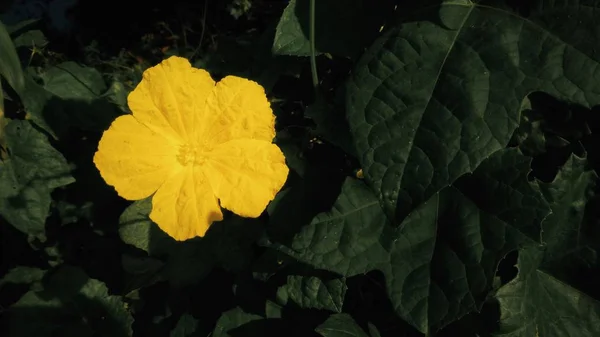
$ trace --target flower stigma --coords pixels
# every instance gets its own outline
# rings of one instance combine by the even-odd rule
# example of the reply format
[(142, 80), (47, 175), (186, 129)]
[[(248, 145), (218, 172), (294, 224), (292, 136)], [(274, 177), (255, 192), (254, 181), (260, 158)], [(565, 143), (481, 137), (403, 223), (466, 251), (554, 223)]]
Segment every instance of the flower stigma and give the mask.
[(178, 162), (183, 166), (187, 166), (191, 164), (199, 165), (204, 163), (206, 159), (204, 152), (198, 149), (198, 147), (188, 144), (184, 144), (179, 147), (177, 158)]

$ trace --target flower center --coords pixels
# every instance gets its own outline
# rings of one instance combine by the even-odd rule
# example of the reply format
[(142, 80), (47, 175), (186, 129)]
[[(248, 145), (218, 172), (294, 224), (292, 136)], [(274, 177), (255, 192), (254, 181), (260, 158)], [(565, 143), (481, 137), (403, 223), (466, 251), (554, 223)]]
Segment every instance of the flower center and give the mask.
[(202, 164), (206, 158), (203, 152), (196, 147), (189, 144), (184, 144), (179, 147), (179, 150), (177, 156), (177, 160), (181, 165), (186, 166), (192, 164)]

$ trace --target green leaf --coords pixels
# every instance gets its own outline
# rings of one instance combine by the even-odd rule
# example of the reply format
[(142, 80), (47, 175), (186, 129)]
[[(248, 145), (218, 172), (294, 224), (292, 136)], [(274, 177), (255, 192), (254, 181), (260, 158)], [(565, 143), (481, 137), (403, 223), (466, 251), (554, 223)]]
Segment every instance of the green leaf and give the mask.
[[(480, 309), (485, 299), (493, 288), (493, 281), (498, 263), (506, 254), (522, 245), (530, 245), (539, 240), (539, 225), (550, 211), (536, 185), (527, 181), (529, 159), (514, 148), (497, 153), (481, 165), (480, 169), (460, 184), (442, 190), (412, 212), (398, 228), (391, 223), (382, 210), (376, 197), (362, 181), (347, 178), (340, 195), (330, 212), (319, 214), (296, 234), (289, 246), (275, 242), (272, 246), (293, 257), (318, 269), (324, 269), (348, 277), (380, 269), (385, 275), (387, 292), (394, 308), (401, 317), (423, 333), (433, 332), (469, 313)], [(484, 194), (475, 195), (470, 189), (460, 190), (464, 185), (478, 187)], [(502, 203), (490, 203), (492, 196)]]
[(14, 45), (5, 26), (0, 21), (0, 77), (3, 77), (15, 92), (21, 96), (24, 90), (25, 84), (25, 80), (19, 59)]
[[(394, 1), (386, 0), (373, 2), (364, 0), (337, 1), (333, 0), (321, 0), (316, 3), (315, 12), (315, 45), (318, 53), (329, 53), (341, 56), (356, 57), (379, 33), (387, 18), (394, 10)], [(310, 56), (309, 31), (309, 0), (291, 0), (282, 15), (277, 27), (272, 49), (274, 54), (298, 56)]]
[(131, 325), (134, 321), (120, 297), (109, 295), (106, 287), (102, 282), (90, 278), (78, 268), (63, 266), (52, 274), (42, 291), (29, 291), (7, 310), (5, 318), (9, 323), (9, 335), (14, 337), (45, 336), (107, 336), (124, 337), (132, 335)]
[(106, 85), (102, 76), (96, 69), (80, 65), (74, 62), (69, 61), (50, 68), (41, 74), (45, 89), (56, 96), (67, 99), (94, 99), (103, 94), (107, 89)]
[(214, 223), (203, 237), (198, 237), (182, 242), (178, 242), (169, 236), (150, 220), (149, 216), (152, 206), (150, 197), (143, 200), (135, 202), (122, 213), (120, 220), (119, 235), (124, 242), (147, 252), (150, 256), (164, 259), (165, 265), (161, 272), (165, 278), (174, 284), (183, 285), (193, 283), (203, 278), (216, 265), (229, 271), (238, 272), (246, 269), (252, 262), (254, 257), (253, 248), (254, 243), (262, 232), (261, 225), (258, 221), (229, 215), (222, 221)]
[(254, 321), (264, 319), (261, 316), (245, 312), (241, 308), (237, 307), (222, 314), (222, 315), (217, 322), (215, 328), (213, 332), (212, 337), (232, 337), (235, 335), (229, 334), (229, 331), (238, 328), (247, 323)]
[(543, 246), (526, 248), (520, 251), (518, 265), (519, 272), (518, 277), (500, 289), (496, 296), (500, 303), (501, 314), (500, 329), (496, 336), (574, 336), (600, 336), (600, 302), (587, 295), (579, 289), (577, 283), (581, 281), (581, 273), (578, 267), (583, 266), (583, 270), (590, 271), (584, 256), (592, 250), (587, 244), (583, 227), (585, 207), (592, 195), (592, 191), (598, 178), (594, 171), (586, 168), (587, 160), (572, 155), (561, 169), (552, 183), (541, 183), (541, 188), (552, 209), (552, 213), (544, 220), (542, 234)]
[(115, 118), (122, 114), (125, 108), (124, 102), (126, 94), (124, 86), (118, 82), (114, 82), (108, 87), (100, 73), (94, 68), (82, 66), (74, 62), (68, 61), (55, 66), (48, 69), (39, 76), (42, 84), (38, 84), (32, 79), (26, 78), (26, 89), (23, 101), (26, 110), (32, 121), (56, 138), (64, 134), (71, 125), (82, 130), (100, 132), (106, 130)]
[(454, 185), (464, 195), (474, 202), (478, 208), (494, 216), (515, 228), (528, 237), (536, 241), (540, 241), (541, 222), (551, 213), (551, 207), (543, 197), (537, 181), (529, 181), (528, 175), (531, 170), (531, 158), (523, 155), (518, 148), (510, 148), (495, 153), (480, 164), (476, 171), (460, 178)]
[(500, 329), (494, 336), (505, 336), (584, 337), (591, 337), (600, 335), (600, 302), (563, 282), (544, 270), (542, 262), (544, 258), (544, 251), (533, 246), (520, 251), (518, 264), (519, 272), (517, 278), (500, 289), (496, 296), (500, 303), (501, 316), (500, 321)]
[(14, 38), (14, 44), (16, 48), (24, 47), (31, 48), (42, 48), (46, 46), (48, 42), (45, 36), (41, 30), (29, 30), (18, 36)]
[(376, 193), (387, 214), (399, 222), (425, 201), (466, 173), (472, 172), (490, 155), (506, 146), (519, 122), (521, 104), (528, 93), (542, 91), (563, 100), (589, 108), (600, 103), (600, 95), (596, 90), (600, 85), (600, 77), (583, 69), (594, 69), (600, 65), (596, 19), (592, 14), (600, 5), (596, 3), (584, 6), (577, 2), (539, 0), (527, 2), (528, 16), (524, 16), (502, 1), (488, 0), (478, 1), (458, 0), (438, 4), (434, 1), (409, 2), (397, 11), (407, 16), (378, 39), (356, 65), (347, 86), (347, 116), (366, 180)]
[(0, 146), (4, 145), (2, 140), (3, 136), (3, 130), (5, 121), (4, 102), (4, 92), (2, 88), (2, 84), (0, 80)]
[(335, 314), (331, 316), (323, 323), (316, 328), (315, 331), (324, 337), (369, 337), (369, 335), (365, 333), (349, 314), (342, 313), (340, 314)]
[(8, 272), (0, 281), (0, 289), (4, 286), (8, 284), (21, 284), (34, 285), (40, 282), (44, 276), (46, 272), (45, 270), (37, 268), (24, 266), (18, 266), (8, 271)]
[(150, 257), (136, 257), (126, 254), (122, 256), (122, 261), (123, 268), (126, 274), (125, 279), (125, 288), (127, 291), (131, 291), (151, 285), (161, 280), (161, 272), (165, 264), (161, 260)]
[(61, 153), (52, 147), (46, 136), (32, 126), (30, 122), (14, 120), (9, 122), (5, 129), (8, 148), (10, 152), (9, 158), (0, 164), (0, 213), (8, 222), (21, 231), (32, 236), (44, 237), (44, 227), (50, 204), (50, 194), (55, 188), (67, 185), (75, 181), (70, 172), (71, 168)]
[[(147, 252), (149, 256), (163, 259), (165, 263), (164, 268), (155, 270), (163, 278), (169, 280), (172, 284), (180, 286), (194, 283), (201, 279), (212, 270), (213, 263), (207, 243), (200, 238), (196, 238), (183, 242), (179, 242), (170, 237), (148, 218), (152, 206), (151, 197), (135, 202), (124, 211), (119, 220), (119, 235), (124, 242)], [(145, 273), (144, 278), (150, 277), (149, 273)]]
[(291, 300), (301, 308), (306, 309), (320, 309), (329, 310), (335, 312), (341, 312), (347, 287), (345, 282), (345, 278), (326, 280), (322, 280), (317, 277), (309, 276), (289, 275), (287, 278), (287, 283), (279, 288), (277, 292), (278, 301), (283, 305), (287, 304), (288, 300)]
[(322, 137), (334, 145), (337, 146), (349, 154), (355, 156), (356, 152), (353, 146), (352, 140), (344, 113), (343, 107), (338, 104), (328, 104), (323, 101), (318, 101), (314, 104), (306, 107), (304, 114), (316, 123), (316, 134)]
[(188, 314), (183, 314), (180, 318), (175, 328), (170, 332), (170, 337), (188, 337), (193, 336), (196, 329), (198, 325), (198, 321), (192, 316)]
[(552, 212), (543, 222), (542, 241), (546, 247), (545, 260), (550, 261), (558, 260), (562, 255), (567, 254), (573, 249), (578, 249), (586, 244), (584, 234), (583, 225), (585, 208), (589, 200), (593, 195), (598, 177), (594, 170), (587, 168), (587, 159), (571, 155), (551, 183), (540, 183), (542, 193), (551, 206)]
[(119, 234), (122, 240), (126, 243), (145, 251), (149, 254), (155, 256), (159, 256), (167, 254), (176, 247), (177, 241), (171, 238), (154, 223), (149, 218), (149, 214), (152, 207), (151, 198), (147, 198), (132, 203), (122, 214), (119, 220)]

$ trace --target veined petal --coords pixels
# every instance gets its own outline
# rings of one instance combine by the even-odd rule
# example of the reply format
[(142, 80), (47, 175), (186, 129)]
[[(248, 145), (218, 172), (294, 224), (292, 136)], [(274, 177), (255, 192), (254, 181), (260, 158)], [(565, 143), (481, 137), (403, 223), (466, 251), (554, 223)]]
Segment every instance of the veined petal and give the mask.
[(214, 221), (221, 221), (223, 216), (216, 197), (207, 179), (202, 171), (192, 166), (182, 168), (170, 177), (158, 190), (152, 199), (152, 209), (150, 217), (161, 229), (176, 240), (183, 241), (198, 236), (203, 236)]
[(131, 115), (123, 115), (114, 120), (109, 129), (104, 132), (93, 160), (101, 175), (108, 184), (113, 186), (121, 197), (130, 200), (136, 200), (145, 198), (155, 192), (169, 174), (179, 166), (176, 160), (178, 147), (176, 143), (160, 134), (148, 128), (139, 122)]
[(207, 98), (211, 93), (215, 84), (209, 73), (204, 70), (192, 67), (187, 59), (173, 56), (146, 70), (143, 75), (143, 79), (133, 91), (128, 95), (128, 104), (133, 113), (134, 117), (144, 124), (158, 132), (162, 132), (165, 136), (182, 141), (188, 142), (193, 141), (192, 135), (197, 120), (201, 121), (205, 119), (205, 106)]
[(282, 187), (286, 181), (289, 170), (285, 163), (285, 158), (280, 149), (269, 141), (244, 139), (245, 140), (234, 140), (218, 145), (208, 156), (208, 161), (202, 169), (205, 170), (216, 195), (220, 200), (221, 206), (241, 216), (248, 217), (258, 217)]
[(205, 123), (205, 127), (198, 127), (200, 144), (209, 144), (213, 146), (235, 139), (252, 139), (272, 142), (275, 135), (274, 123), (275, 119), (263, 87), (254, 81), (234, 76), (227, 76), (217, 83), (207, 101), (207, 115), (209, 119), (200, 121)]

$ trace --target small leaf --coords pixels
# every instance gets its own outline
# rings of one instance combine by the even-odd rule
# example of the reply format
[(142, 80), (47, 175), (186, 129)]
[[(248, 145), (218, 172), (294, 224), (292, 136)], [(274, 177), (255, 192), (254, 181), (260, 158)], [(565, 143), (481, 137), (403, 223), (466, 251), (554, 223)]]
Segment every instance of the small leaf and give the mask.
[(314, 330), (324, 337), (370, 337), (360, 327), (353, 319), (350, 315), (344, 313), (340, 314), (335, 314), (331, 316), (322, 324)]

